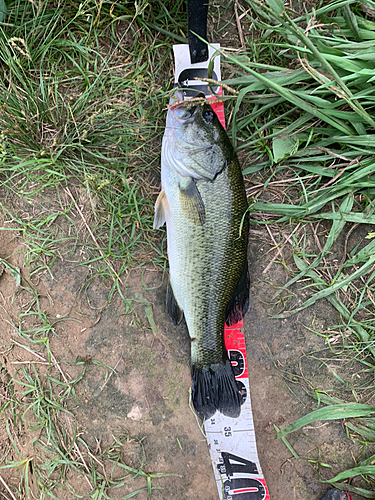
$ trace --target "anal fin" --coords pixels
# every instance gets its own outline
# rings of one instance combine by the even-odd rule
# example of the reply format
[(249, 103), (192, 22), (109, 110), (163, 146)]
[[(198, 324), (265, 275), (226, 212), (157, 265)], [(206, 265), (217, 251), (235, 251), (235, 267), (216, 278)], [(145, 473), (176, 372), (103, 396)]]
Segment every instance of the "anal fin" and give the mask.
[(179, 306), (175, 298), (170, 281), (169, 280), (167, 285), (166, 302), (166, 306), (167, 312), (172, 322), (176, 325), (180, 324), (183, 318), (183, 312), (181, 308)]
[(248, 309), (249, 303), (249, 292), (250, 280), (248, 268), (248, 264), (247, 260), (246, 260), (241, 277), (240, 278), (233, 296), (227, 305), (225, 315), (225, 321), (228, 326), (231, 326), (239, 322), (244, 316)]

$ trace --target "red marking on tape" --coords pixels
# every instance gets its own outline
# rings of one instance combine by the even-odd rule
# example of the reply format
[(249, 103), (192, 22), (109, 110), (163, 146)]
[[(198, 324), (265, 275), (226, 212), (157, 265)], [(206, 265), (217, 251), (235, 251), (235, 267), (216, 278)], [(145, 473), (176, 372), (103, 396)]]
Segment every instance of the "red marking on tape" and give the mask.
[(268, 490), (265, 479), (259, 479), (261, 478), (257, 479), (262, 483), (265, 489), (265, 496), (263, 500), (270, 500), (270, 496)]
[[(246, 351), (245, 336), (241, 329), (243, 326), (243, 320), (234, 325), (230, 326), (225, 325), (224, 330), (224, 336), (225, 346), (227, 350), (239, 351), (242, 355), (243, 360), (244, 364), (244, 368), (240, 375), (236, 377), (237, 379), (246, 378), (248, 377), (248, 373)], [(238, 364), (238, 361), (233, 362)]]
[(263, 484), (264, 488), (265, 496), (263, 499), (264, 500), (271, 500), (270, 494), (268, 493), (268, 489), (266, 484), (266, 480), (264, 479), (257, 478), (259, 482)]
[[(224, 336), (225, 346), (227, 350), (237, 350), (241, 352), (245, 364), (243, 373), (236, 377), (236, 379), (246, 378), (248, 377), (247, 360), (245, 338), (245, 336), (242, 330), (243, 326), (243, 320), (240, 320), (238, 323), (229, 327), (228, 325), (224, 324)], [(268, 490), (265, 479), (257, 478), (257, 480), (261, 482), (264, 487), (265, 491), (265, 495), (263, 500), (270, 500), (270, 496)], [(252, 489), (248, 489), (238, 490), (238, 492), (251, 492), (258, 491), (258, 489)]]
[[(223, 101), (218, 101), (216, 97), (215, 96), (211, 96), (207, 98), (209, 99), (212, 108), (218, 117), (224, 129), (226, 128), (225, 119), (224, 109), (224, 105)], [(218, 91), (218, 95), (222, 95), (222, 88), (220, 87)]]
[(249, 492), (257, 492), (260, 490), (257, 488), (240, 488), (242, 489), (237, 489), (232, 491), (232, 494), (244, 493)]

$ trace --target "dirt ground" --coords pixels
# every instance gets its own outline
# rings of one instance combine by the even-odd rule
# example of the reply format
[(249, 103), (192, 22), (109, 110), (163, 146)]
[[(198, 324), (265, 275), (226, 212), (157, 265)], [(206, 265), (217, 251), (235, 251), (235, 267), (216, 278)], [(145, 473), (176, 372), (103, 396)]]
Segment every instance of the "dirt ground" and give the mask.
[[(153, 485), (163, 487), (152, 494), (154, 499), (216, 500), (218, 495), (206, 442), (189, 407), (190, 368), (190, 342), (185, 324), (176, 327), (170, 323), (165, 310), (166, 275), (151, 266), (131, 271), (121, 291), (134, 310), (127, 310), (126, 302), (116, 293), (105, 306), (110, 286), (97, 277), (87, 285), (88, 269), (85, 263), (84, 246), (71, 247), (69, 242), (55, 245), (62, 257), (55, 260), (50, 271), (42, 270), (32, 276), (33, 287), (39, 294), (41, 306), (49, 319), (57, 321), (54, 334), (50, 334), (50, 347), (57, 374), (60, 369), (66, 377), (77, 378), (86, 362), (86, 374), (76, 386), (76, 401), (70, 400), (70, 408), (77, 419), (81, 437), (93, 451), (104, 450), (117, 438), (124, 443), (124, 459), (129, 466), (139, 467), (143, 453), (137, 440), (143, 439), (146, 472), (175, 474), (153, 480)], [(287, 320), (271, 319), (271, 298), (276, 288), (289, 280), (285, 268), (273, 259), (276, 251), (265, 227), (253, 225), (250, 232), (249, 257), (251, 279), (250, 306), (244, 324), (246, 337), (251, 395), (259, 456), (272, 500), (318, 500), (329, 487), (320, 481), (352, 466), (359, 447), (348, 439), (340, 423), (316, 423), (287, 437), (298, 455), (305, 458), (296, 461), (281, 440), (275, 440), (275, 426), (282, 428), (308, 412), (317, 403), (306, 395), (307, 379), (317, 389), (336, 389), (335, 379), (321, 360), (328, 359), (326, 341), (308, 329), (323, 332), (340, 321), (329, 302), (322, 301)], [(0, 363), (10, 377), (21, 379), (20, 367), (31, 367), (30, 362), (47, 363), (45, 351), (40, 350), (40, 360), (27, 350), (28, 343), (16, 332), (17, 316), (29, 308), (30, 292), (19, 288), (9, 270), (5, 269), (0, 278)], [(11, 225), (4, 218), (0, 226), (0, 258), (19, 269), (23, 278), (29, 278), (29, 268), (25, 266), (25, 243), (20, 232), (9, 230)], [(18, 429), (18, 444), (24, 457), (40, 458), (33, 444), (34, 432)], [(8, 450), (7, 462), (18, 459), (10, 443), (4, 424), (0, 419), (0, 456)], [(22, 206), (22, 212), (44, 210), (46, 200), (39, 206), (16, 201)], [(9, 484), (19, 480), (14, 470), (1, 472)], [(64, 231), (64, 222), (59, 216), (50, 227)], [(294, 290), (297, 301), (307, 296), (298, 285)], [(87, 494), (88, 485), (74, 483), (74, 476), (70, 481), (80, 491)], [(25, 316), (23, 330), (34, 325)], [(317, 466), (316, 460), (328, 464), (331, 468)], [(116, 369), (116, 373), (106, 371), (103, 364)], [(66, 491), (57, 498), (72, 499)], [(147, 499), (147, 493), (141, 492), (136, 498)], [(139, 478), (129, 485), (130, 490), (138, 484)], [(82, 230), (81, 241), (88, 235)]]

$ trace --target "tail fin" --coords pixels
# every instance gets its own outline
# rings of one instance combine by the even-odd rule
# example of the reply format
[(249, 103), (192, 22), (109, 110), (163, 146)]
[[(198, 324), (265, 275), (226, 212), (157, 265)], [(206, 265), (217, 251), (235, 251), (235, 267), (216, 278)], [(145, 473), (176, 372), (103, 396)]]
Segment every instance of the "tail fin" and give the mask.
[(221, 363), (212, 364), (209, 368), (205, 367), (199, 367), (194, 364), (191, 365), (192, 387), (192, 399), (195, 410), (198, 416), (202, 419), (208, 419), (218, 410), (225, 415), (236, 419), (240, 415), (241, 409), (241, 397), (234, 375), (230, 361), (228, 359)]

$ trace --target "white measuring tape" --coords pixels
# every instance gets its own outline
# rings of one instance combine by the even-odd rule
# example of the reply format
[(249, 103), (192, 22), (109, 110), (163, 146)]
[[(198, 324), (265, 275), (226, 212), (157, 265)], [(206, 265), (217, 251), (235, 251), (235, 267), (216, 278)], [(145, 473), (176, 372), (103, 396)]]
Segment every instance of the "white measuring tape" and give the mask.
[[(225, 326), (224, 333), (225, 343), (233, 368), (239, 388), (243, 396), (243, 402), (240, 416), (236, 418), (227, 417), (217, 411), (204, 425), (220, 499), (225, 500), (270, 500), (266, 483), (262, 473), (258, 457), (250, 397), (245, 340), (243, 329), (243, 320), (232, 327)], [(173, 45), (175, 61), (175, 85), (184, 88), (184, 98), (188, 99), (194, 96), (197, 90), (203, 91), (208, 99), (213, 99), (211, 105), (225, 129), (224, 107), (223, 102), (219, 102), (210, 94), (208, 84), (195, 78), (207, 78), (207, 71), (208, 61), (191, 65), (188, 45)], [(221, 81), (220, 58), (216, 57), (214, 62), (213, 79), (217, 81)], [(209, 49), (209, 59), (213, 56), (214, 52), (220, 48), (220, 44), (213, 44)], [(221, 87), (216, 87), (215, 93), (221, 95), (222, 91)], [(189, 87), (194, 88), (193, 92)]]

